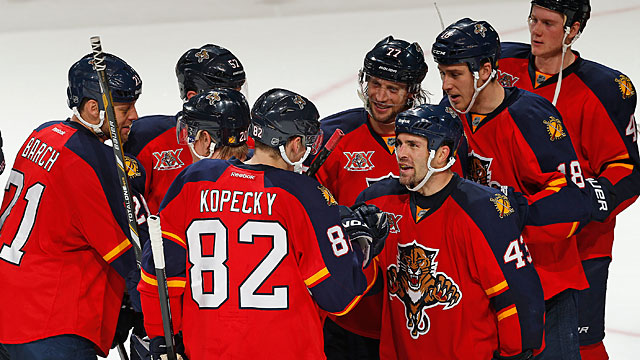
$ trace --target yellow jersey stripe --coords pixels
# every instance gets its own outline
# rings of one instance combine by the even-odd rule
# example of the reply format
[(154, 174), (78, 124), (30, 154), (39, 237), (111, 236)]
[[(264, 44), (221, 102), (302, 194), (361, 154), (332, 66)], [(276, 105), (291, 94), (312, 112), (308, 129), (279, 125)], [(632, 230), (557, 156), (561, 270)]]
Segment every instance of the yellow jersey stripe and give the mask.
[(490, 288), (485, 290), (485, 293), (488, 295), (486, 296), (491, 296), (491, 295), (501, 291), (502, 290), (509, 287), (506, 280)]
[(308, 287), (312, 287), (315, 283), (329, 275), (329, 271), (325, 266), (324, 268), (304, 281), (306, 286)]
[(557, 192), (561, 190), (561, 188), (557, 187), (548, 187), (546, 188), (545, 189), (545, 190), (549, 190), (555, 192)]
[(363, 295), (358, 295), (360, 296), (355, 297), (349, 305), (342, 311), (337, 313), (332, 313), (337, 316), (342, 316), (346, 314), (358, 303), (362, 296)]
[(185, 246), (186, 248), (186, 242), (183, 240), (177, 235), (166, 231), (162, 231), (162, 234), (167, 237), (172, 239)]
[(614, 163), (607, 166), (607, 170), (608, 168), (617, 167), (622, 167), (631, 170), (633, 170), (633, 167), (635, 167), (631, 164), (618, 163)]
[(574, 222), (569, 234), (567, 237), (568, 238), (574, 235), (578, 227), (579, 223), (580, 222)]
[(510, 316), (517, 314), (517, 310), (514, 304), (511, 306), (505, 309), (497, 314), (498, 321), (500, 321)]
[(629, 155), (627, 154), (623, 154), (625, 155), (621, 155), (610, 160), (610, 161), (623, 160), (629, 159)]
[[(154, 278), (148, 275), (143, 271), (141, 271), (141, 279), (145, 282), (153, 286), (158, 286), (156, 278)], [(184, 288), (186, 285), (186, 280), (167, 280), (167, 286), (170, 287), (179, 287)]]
[(118, 245), (102, 258), (108, 263), (123, 252), (130, 246), (131, 246), (131, 243), (128, 238), (124, 238), (126, 239)]
[(549, 183), (548, 186), (553, 187), (564, 184), (566, 184), (566, 180), (565, 178), (561, 178), (556, 180), (555, 180)]

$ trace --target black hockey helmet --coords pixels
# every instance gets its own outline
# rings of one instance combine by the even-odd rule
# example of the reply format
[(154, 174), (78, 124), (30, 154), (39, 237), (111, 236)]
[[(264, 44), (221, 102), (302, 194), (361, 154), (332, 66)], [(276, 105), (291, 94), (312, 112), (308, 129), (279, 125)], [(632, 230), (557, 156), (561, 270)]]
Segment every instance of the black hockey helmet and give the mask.
[(397, 135), (401, 133), (407, 133), (424, 137), (428, 140), (428, 149), (435, 151), (443, 145), (449, 146), (451, 149), (450, 157), (455, 157), (459, 145), (463, 134), (463, 126), (460, 119), (457, 115), (455, 110), (448, 106), (442, 105), (424, 104), (405, 111), (397, 115), (395, 129)]
[(364, 66), (362, 71), (364, 74), (380, 78), (385, 80), (403, 83), (409, 85), (410, 92), (414, 92), (416, 85), (419, 85), (425, 78), (428, 68), (424, 58), (424, 54), (420, 46), (417, 42), (411, 43), (399, 39), (395, 39), (390, 35), (376, 44), (373, 49), (366, 54), (364, 61)]
[(485, 61), (489, 61), (495, 71), (498, 67), (498, 60), (500, 56), (500, 40), (497, 32), (487, 21), (475, 21), (468, 18), (464, 18), (450, 25), (438, 35), (435, 42), (432, 47), (432, 54), (436, 63), (446, 65), (451, 65), (463, 63), (467, 64), (472, 72), (477, 72)]
[(190, 49), (181, 56), (176, 65), (175, 70), (179, 85), (180, 95), (183, 100), (186, 100), (186, 95), (188, 91), (194, 91), (198, 93), (210, 90), (210, 89), (223, 87), (237, 89), (241, 88), (246, 80), (246, 75), (242, 64), (237, 57), (228, 50), (220, 46), (211, 44), (207, 44), (199, 48)]
[(315, 154), (319, 149), (322, 142), (322, 133), (320, 129), (319, 114), (314, 104), (303, 96), (289, 90), (274, 88), (261, 95), (256, 101), (251, 111), (252, 127), (250, 133), (254, 140), (273, 148), (277, 148), (281, 145), (285, 146), (288, 139), (300, 135), (307, 147), (311, 147), (311, 154)]
[(206, 131), (217, 145), (232, 146), (242, 146), (246, 141), (251, 120), (249, 106), (244, 96), (237, 90), (221, 88), (198, 94), (190, 98), (183, 106), (183, 110), (179, 118), (176, 130), (179, 144), (186, 144), (194, 142), (199, 131)]
[[(69, 70), (68, 75), (67, 102), (70, 109), (76, 108), (80, 106), (84, 99), (92, 99), (97, 101), (100, 109), (104, 110), (101, 91), (97, 73), (94, 64), (93, 54), (88, 54), (72, 65)], [(142, 91), (142, 82), (140, 77), (137, 72), (122, 59), (114, 55), (108, 53), (104, 53), (107, 77), (110, 90), (114, 102), (132, 102), (137, 100)]]
[(531, 6), (539, 6), (562, 14), (566, 16), (564, 26), (570, 28), (577, 21), (580, 25), (579, 31), (582, 32), (585, 27), (590, 15), (591, 8), (589, 0), (531, 0)]

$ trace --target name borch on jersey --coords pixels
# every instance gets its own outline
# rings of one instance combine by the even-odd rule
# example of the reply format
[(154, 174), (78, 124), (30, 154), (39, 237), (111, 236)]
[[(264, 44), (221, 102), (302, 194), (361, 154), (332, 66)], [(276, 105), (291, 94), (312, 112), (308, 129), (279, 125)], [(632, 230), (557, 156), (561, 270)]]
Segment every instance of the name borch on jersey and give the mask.
[[(61, 153), (55, 150), (54, 148), (43, 141), (35, 137), (31, 137), (27, 143), (23, 151), (20, 155), (24, 158), (31, 161), (48, 172), (50, 172), (52, 167), (55, 163)], [(60, 133), (61, 130), (54, 128), (54, 132)]]
[(273, 206), (276, 200), (277, 194), (268, 192), (257, 191), (253, 192), (249, 192), (234, 190), (206, 189), (201, 190), (200, 203), (200, 213), (211, 212), (231, 212), (248, 214), (261, 215), (265, 209), (268, 216), (272, 215)]

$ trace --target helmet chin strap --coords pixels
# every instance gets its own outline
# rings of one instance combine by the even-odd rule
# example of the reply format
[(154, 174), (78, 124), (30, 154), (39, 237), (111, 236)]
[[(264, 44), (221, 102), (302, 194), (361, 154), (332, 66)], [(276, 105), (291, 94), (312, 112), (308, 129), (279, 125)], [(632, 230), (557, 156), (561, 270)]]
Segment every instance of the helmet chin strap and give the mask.
[(104, 109), (99, 111), (99, 116), (100, 122), (98, 125), (92, 124), (83, 119), (78, 110), (76, 106), (72, 108), (73, 113), (80, 122), (85, 126), (91, 129), (97, 136), (105, 138), (107, 137), (101, 129), (101, 127), (104, 123), (105, 117), (105, 113)]
[(555, 106), (557, 102), (559, 95), (562, 83), (562, 76), (564, 65), (564, 60), (567, 49), (574, 44), (579, 37), (581, 33), (579, 31), (574, 38), (569, 44), (565, 44), (565, 41), (568, 36), (570, 32), (570, 27), (565, 27), (565, 30), (562, 41), (562, 51), (561, 62), (559, 71), (558, 75), (558, 79), (555, 90), (554, 97), (552, 103)]
[(199, 155), (195, 149), (194, 145), (193, 143), (189, 143), (188, 145), (192, 153), (200, 160), (206, 159), (210, 159), (213, 157), (216, 145), (215, 142), (211, 141), (209, 147), (209, 155), (207, 156), (203, 156)]
[[(451, 157), (446, 165), (442, 168), (436, 169), (431, 166), (431, 162), (435, 157), (436, 150), (430, 150), (430, 153), (427, 164), (428, 170), (427, 174), (424, 177), (416, 186), (412, 187), (405, 185), (409, 191), (416, 192), (420, 190), (427, 182), (431, 176), (435, 173), (443, 172), (451, 167), (456, 161), (455, 157)], [(397, 159), (397, 152), (396, 157)]]
[(471, 101), (465, 111), (461, 111), (456, 108), (450, 101), (451, 107), (459, 113), (462, 114), (467, 114), (473, 106), (478, 95), (490, 82), (494, 78), (497, 73), (495, 69), (491, 72), (490, 76), (487, 80), (481, 87), (476, 87), (479, 79), (479, 71), (473, 71), (474, 83), (474, 93), (472, 97)]
[(305, 153), (299, 161), (293, 162), (290, 160), (286, 154), (284, 145), (280, 145), (279, 148), (280, 154), (284, 161), (288, 164), (294, 167), (294, 172), (298, 173), (302, 173), (303, 169), (303, 163), (306, 159), (310, 153), (311, 149), (311, 147), (307, 146), (306, 149)]

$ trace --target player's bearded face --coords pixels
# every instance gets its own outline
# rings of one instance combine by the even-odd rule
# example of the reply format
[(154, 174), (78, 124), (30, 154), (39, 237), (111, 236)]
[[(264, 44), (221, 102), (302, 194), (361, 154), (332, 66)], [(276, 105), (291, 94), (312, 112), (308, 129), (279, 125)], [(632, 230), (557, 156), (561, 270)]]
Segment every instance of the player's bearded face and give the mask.
[[(442, 83), (442, 90), (446, 93), (451, 104), (457, 109), (464, 111), (468, 106), (473, 98), (474, 90), (474, 81), (473, 76), (467, 64), (463, 63), (464, 64), (446, 65), (439, 64), (438, 67)], [(481, 80), (477, 85), (481, 87)]]
[[(132, 122), (138, 119), (138, 114), (135, 105), (136, 101), (127, 103), (114, 102), (114, 111), (116, 119), (118, 129), (120, 134), (120, 138), (123, 143), (128, 140), (129, 133), (131, 128)], [(105, 120), (105, 124), (103, 124), (103, 131), (106, 135), (110, 133), (108, 124)]]
[(400, 133), (397, 137), (396, 142), (396, 155), (399, 167), (399, 180), (401, 184), (412, 187), (419, 183), (426, 175), (428, 170), (427, 163), (429, 155), (428, 144), (427, 139), (416, 135), (404, 133)]
[(562, 41), (564, 33), (564, 15), (554, 11), (549, 10), (539, 6), (533, 6), (528, 20), (532, 53), (533, 55), (545, 58), (560, 55), (562, 50)]
[(396, 115), (407, 108), (407, 102), (410, 95), (406, 84), (386, 80), (371, 76), (367, 82), (367, 91), (373, 120), (385, 124), (394, 123)]

